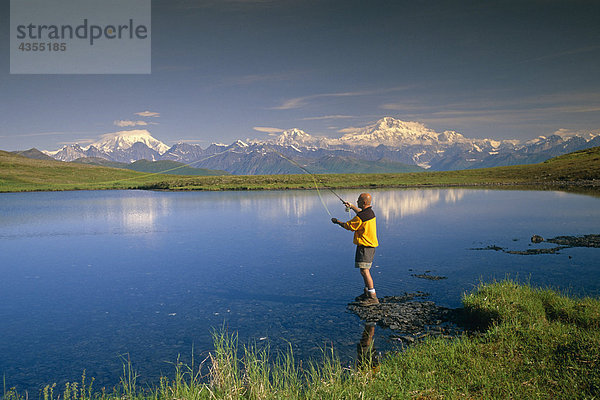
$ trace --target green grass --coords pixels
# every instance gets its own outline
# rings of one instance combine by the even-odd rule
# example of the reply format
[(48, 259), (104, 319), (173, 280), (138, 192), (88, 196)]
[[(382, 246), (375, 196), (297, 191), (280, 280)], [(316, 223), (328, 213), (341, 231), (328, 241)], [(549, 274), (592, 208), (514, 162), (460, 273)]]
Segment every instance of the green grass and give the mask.
[[(67, 190), (124, 189), (203, 190), (258, 190), (281, 189), (314, 189), (315, 185), (312, 177), (306, 174), (288, 175), (216, 176), (179, 176), (131, 172), (119, 169), (43, 160), (35, 160), (9, 153), (0, 151), (0, 192)], [(500, 187), (514, 185), (524, 186), (528, 185), (540, 188), (579, 185), (583, 182), (587, 186), (592, 181), (600, 179), (600, 146), (555, 158), (539, 164), (440, 172), (366, 174), (317, 174), (318, 185), (334, 188), (426, 187), (453, 186), (489, 186)]]
[[(469, 320), (482, 327), (482, 333), (453, 339), (431, 338), (411, 347), (403, 353), (390, 354), (377, 366), (368, 365), (351, 369), (343, 368), (333, 351), (325, 350), (322, 362), (303, 364), (295, 361), (291, 350), (272, 355), (268, 347), (240, 346), (236, 336), (218, 330), (214, 335), (215, 350), (210, 354), (208, 375), (202, 376), (197, 365), (176, 364), (174, 378), (162, 378), (154, 388), (139, 388), (135, 383), (137, 376), (130, 363), (126, 363), (120, 384), (111, 391), (94, 391), (91, 382), (84, 377), (80, 383), (67, 384), (62, 390), (48, 385), (40, 395), (45, 400), (139, 399), (158, 400), (187, 399), (478, 399), (592, 399), (600, 397), (600, 300), (590, 298), (573, 298), (548, 289), (538, 289), (509, 280), (481, 285), (471, 293), (463, 295), (464, 312)], [(25, 400), (25, 395), (5, 389), (3, 400)]]

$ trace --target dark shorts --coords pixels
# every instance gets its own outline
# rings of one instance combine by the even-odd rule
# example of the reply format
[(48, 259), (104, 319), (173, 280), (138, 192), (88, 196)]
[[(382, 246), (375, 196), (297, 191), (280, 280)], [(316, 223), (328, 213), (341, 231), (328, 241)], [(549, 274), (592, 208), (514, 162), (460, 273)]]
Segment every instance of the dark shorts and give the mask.
[(370, 247), (362, 246), (358, 245), (356, 249), (355, 260), (355, 267), (358, 268), (367, 269), (371, 268), (375, 253), (375, 247)]

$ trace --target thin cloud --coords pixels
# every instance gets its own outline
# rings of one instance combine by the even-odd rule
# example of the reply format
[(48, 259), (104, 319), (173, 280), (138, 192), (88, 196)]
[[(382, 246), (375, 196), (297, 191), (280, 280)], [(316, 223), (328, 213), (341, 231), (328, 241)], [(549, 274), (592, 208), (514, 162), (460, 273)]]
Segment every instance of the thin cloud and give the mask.
[(116, 120), (115, 122), (114, 120), (114, 125), (121, 127), (125, 127), (142, 126), (147, 126), (148, 124), (147, 122), (143, 121), (139, 121), (121, 120)]
[(281, 105), (270, 108), (276, 110), (285, 110), (301, 108), (307, 106), (312, 100), (324, 98), (349, 97), (373, 95), (377, 95), (409, 89), (405, 86), (403, 87), (397, 87), (382, 89), (369, 90), (348, 92), (326, 93), (298, 97), (285, 100)]
[(139, 112), (134, 114), (137, 115), (145, 117), (159, 117), (161, 113), (148, 111), (142, 111), (144, 112)]
[(563, 92), (505, 100), (499, 100), (485, 96), (481, 96), (473, 101), (429, 104), (412, 101), (406, 102), (395, 102), (380, 104), (380, 109), (402, 112), (405, 118), (415, 119), (424, 122), (433, 122), (454, 125), (466, 125), (472, 123), (482, 123), (491, 124), (513, 122), (539, 121), (551, 115), (565, 114), (600, 113), (600, 93), (594, 92), (583, 93), (579, 92)]
[(284, 131), (284, 129), (271, 127), (253, 127), (252, 129), (256, 131), (265, 133), (272, 134), (280, 133)]
[(594, 46), (590, 46), (578, 48), (573, 49), (551, 54), (523, 60), (517, 63), (518, 64), (540, 61), (559, 58), (572, 55), (593, 52), (600, 49), (600, 45), (596, 45)]

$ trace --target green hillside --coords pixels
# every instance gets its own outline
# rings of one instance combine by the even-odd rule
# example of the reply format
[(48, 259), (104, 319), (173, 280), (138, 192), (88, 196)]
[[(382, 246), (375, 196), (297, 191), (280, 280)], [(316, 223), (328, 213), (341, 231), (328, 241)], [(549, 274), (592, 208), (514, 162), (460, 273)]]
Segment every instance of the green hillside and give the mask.
[(60, 190), (97, 189), (117, 189), (136, 188), (143, 184), (150, 184), (156, 181), (156, 175), (151, 175), (120, 169), (64, 162), (52, 160), (44, 160), (32, 159), (16, 154), (0, 151), (0, 192), (37, 191)]
[(116, 162), (94, 157), (89, 157), (85, 158), (80, 158), (74, 161), (76, 163), (126, 169), (140, 172), (153, 173), (160, 173), (176, 175), (189, 175), (193, 176), (198, 175), (206, 176), (223, 175), (229, 175), (229, 173), (225, 171), (191, 167), (186, 164), (174, 161), (166, 160), (155, 161), (143, 160), (139, 160), (132, 163), (124, 163)]
[(415, 165), (410, 165), (385, 159), (381, 159), (376, 161), (367, 161), (349, 157), (330, 156), (325, 157), (307, 165), (307, 169), (314, 173), (334, 173), (343, 174), (352, 171), (352, 173), (398, 173), (417, 172), (426, 171), (422, 168)]
[(46, 160), (53, 160), (53, 158), (47, 155), (35, 148), (31, 148), (31, 149), (23, 151), (16, 151), (12, 153), (20, 155), (27, 157), (28, 158)]
[[(216, 176), (181, 176), (144, 173), (112, 168), (55, 161), (30, 159), (14, 154), (0, 151), (0, 192), (47, 190), (106, 189), (123, 189), (128, 188), (147, 189), (188, 190), (240, 190), (314, 188), (314, 178), (308, 174), (288, 175)], [(596, 190), (600, 188), (600, 146), (554, 158), (539, 164), (454, 171), (434, 172), (369, 174), (323, 174), (315, 176), (320, 184), (335, 188), (403, 187), (414, 186), (468, 186), (529, 185), (537, 187), (590, 186)]]

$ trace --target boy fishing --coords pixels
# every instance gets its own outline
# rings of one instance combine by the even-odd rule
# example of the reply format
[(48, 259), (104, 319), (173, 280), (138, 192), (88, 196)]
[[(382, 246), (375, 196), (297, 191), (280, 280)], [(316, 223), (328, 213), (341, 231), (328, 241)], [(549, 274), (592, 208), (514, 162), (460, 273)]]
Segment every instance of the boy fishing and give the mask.
[(359, 269), (365, 285), (364, 292), (355, 299), (362, 305), (369, 306), (379, 304), (370, 270), (375, 254), (375, 249), (378, 245), (376, 230), (376, 218), (371, 206), (372, 198), (370, 194), (366, 193), (362, 193), (358, 198), (356, 207), (348, 202), (344, 202), (344, 205), (356, 212), (356, 216), (349, 221), (343, 223), (336, 218), (330, 220), (335, 224), (337, 224), (346, 229), (354, 232), (353, 242), (356, 246), (355, 261), (355, 267)]

